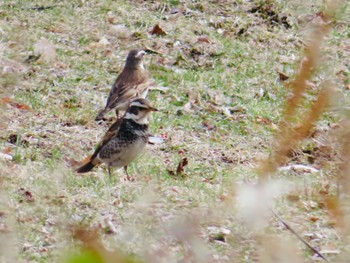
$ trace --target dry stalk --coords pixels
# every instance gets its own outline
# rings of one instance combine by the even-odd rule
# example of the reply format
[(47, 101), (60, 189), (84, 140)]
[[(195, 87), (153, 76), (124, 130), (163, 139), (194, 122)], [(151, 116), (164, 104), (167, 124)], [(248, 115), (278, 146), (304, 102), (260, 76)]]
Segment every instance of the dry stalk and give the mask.
[(299, 70), (294, 79), (289, 85), (292, 91), (291, 97), (287, 99), (284, 114), (278, 128), (279, 133), (276, 137), (275, 149), (267, 159), (262, 163), (258, 169), (258, 172), (260, 181), (265, 181), (269, 174), (276, 172), (278, 167), (284, 164), (288, 159), (288, 154), (291, 150), (295, 149), (302, 140), (305, 139), (314, 127), (321, 114), (325, 111), (330, 101), (333, 90), (329, 82), (324, 83), (320, 91), (316, 100), (313, 104), (309, 112), (299, 125), (294, 123), (297, 116), (298, 110), (301, 106), (301, 102), (303, 98), (303, 94), (307, 91), (308, 87), (307, 83), (311, 78), (314, 70), (317, 66), (317, 62), (323, 41), (330, 29), (329, 16), (326, 17), (315, 29), (310, 41), (305, 50), (305, 54)]
[(261, 166), (259, 171), (261, 180), (265, 180), (269, 174), (275, 172), (279, 166), (283, 165), (287, 161), (288, 157), (288, 153), (292, 150), (298, 147), (298, 144), (309, 135), (312, 130), (315, 126), (317, 121), (325, 110), (329, 104), (333, 94), (334, 90), (331, 83), (327, 82), (322, 85), (324, 86), (321, 90), (316, 100), (313, 104), (309, 112), (306, 116), (301, 122), (300, 126), (296, 126), (292, 127), (288, 126), (288, 123), (284, 122), (285, 126), (281, 128), (281, 134), (279, 134), (277, 140), (277, 144), (275, 150), (269, 157)]
[[(297, 119), (298, 110), (302, 108), (301, 103), (308, 88), (307, 82), (311, 80), (314, 70), (318, 65), (318, 61), (323, 41), (330, 30), (330, 23), (342, 1), (326, 6), (327, 10), (325, 10), (322, 23), (319, 23), (315, 29), (310, 41), (305, 49), (304, 59), (302, 61), (301, 66), (290, 85), (292, 92), (291, 97), (286, 101), (284, 114), (278, 128), (279, 132), (275, 139), (276, 143), (272, 153), (258, 168), (259, 182), (262, 183), (266, 182), (270, 174), (275, 173), (280, 166), (287, 162), (290, 151), (296, 149), (301, 141), (307, 137), (315, 126), (322, 113), (326, 110), (331, 101), (332, 96), (334, 89), (330, 82), (326, 82), (322, 84), (316, 100), (312, 104), (311, 108), (305, 116), (298, 124), (294, 121)], [(346, 178), (347, 185), (350, 185), (350, 180), (348, 175), (350, 172), (350, 133), (347, 133), (346, 142), (343, 149), (345, 157), (343, 171), (345, 171), (342, 178)], [(271, 211), (278, 220), (302, 242), (310, 249), (326, 262), (329, 262), (321, 253), (307, 242), (279, 216), (271, 208)]]

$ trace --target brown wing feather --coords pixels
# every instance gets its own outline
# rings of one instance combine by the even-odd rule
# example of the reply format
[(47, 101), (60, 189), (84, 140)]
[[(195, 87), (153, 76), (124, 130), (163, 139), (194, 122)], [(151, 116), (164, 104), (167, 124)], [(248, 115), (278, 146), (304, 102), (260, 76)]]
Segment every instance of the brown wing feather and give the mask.
[(98, 145), (95, 151), (91, 157), (91, 160), (95, 159), (100, 151), (109, 141), (112, 137), (116, 135), (119, 130), (121, 122), (122, 122), (123, 118), (121, 118), (119, 119), (111, 125)]
[(114, 108), (118, 107), (119, 104), (123, 108), (128, 101), (134, 97), (136, 97), (143, 93), (148, 87), (148, 74), (146, 70), (140, 68), (136, 69), (128, 69), (124, 68), (122, 72), (118, 77), (114, 83), (110, 91), (105, 108), (97, 114), (96, 120), (100, 120), (106, 114)]
[(122, 72), (113, 85), (106, 104), (106, 108), (115, 108), (120, 102), (124, 102), (129, 100), (134, 97), (137, 96), (140, 90), (144, 91), (148, 86), (148, 77), (147, 73), (143, 70), (133, 70), (132, 73), (125, 71)]
[(79, 168), (77, 170), (78, 173), (84, 173), (90, 171), (93, 167), (99, 163), (99, 162), (96, 158), (103, 147), (104, 146), (108, 143), (111, 138), (117, 134), (120, 127), (121, 121), (122, 123), (122, 117), (112, 124), (105, 134), (101, 141), (98, 145), (90, 159), (88, 163), (85, 164)]

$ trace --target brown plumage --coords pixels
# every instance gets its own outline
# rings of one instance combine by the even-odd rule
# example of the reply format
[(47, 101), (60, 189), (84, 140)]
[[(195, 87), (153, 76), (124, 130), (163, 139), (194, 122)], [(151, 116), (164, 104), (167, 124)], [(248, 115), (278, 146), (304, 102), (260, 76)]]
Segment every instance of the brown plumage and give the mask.
[(79, 173), (86, 173), (90, 171), (97, 165), (101, 163), (96, 157), (102, 148), (118, 131), (121, 123), (123, 119), (121, 118), (120, 118), (112, 124), (105, 134), (101, 141), (98, 145), (93, 154), (89, 159), (87, 163), (83, 165), (76, 170)]
[(130, 51), (127, 57), (125, 65), (123, 70), (118, 77), (112, 87), (109, 94), (105, 108), (101, 111), (100, 111), (95, 120), (101, 120), (104, 116), (106, 114), (113, 109), (115, 109), (118, 119), (118, 111), (121, 110), (125, 111), (127, 108), (130, 101), (131, 100), (138, 97), (143, 98), (147, 96), (149, 85), (148, 80), (149, 82), (148, 74), (143, 65), (143, 57), (146, 51), (138, 49)]
[(127, 165), (141, 154), (148, 141), (150, 135), (148, 131), (148, 116), (150, 112), (157, 111), (147, 100), (140, 98), (131, 101), (127, 110), (123, 118), (117, 120), (108, 130), (93, 154), (89, 159), (88, 162), (76, 170), (79, 173), (85, 173), (90, 171), (97, 165), (101, 163), (106, 163), (110, 175), (110, 167), (118, 167), (116, 168), (124, 167), (128, 178), (130, 178), (127, 172)]

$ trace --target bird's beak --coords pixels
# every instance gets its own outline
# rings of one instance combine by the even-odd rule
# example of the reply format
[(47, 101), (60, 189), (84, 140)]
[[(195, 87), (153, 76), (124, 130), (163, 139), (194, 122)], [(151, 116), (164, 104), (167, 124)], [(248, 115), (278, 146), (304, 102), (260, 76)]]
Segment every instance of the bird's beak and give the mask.
[(149, 107), (148, 110), (151, 111), (157, 111), (159, 110), (153, 107)]

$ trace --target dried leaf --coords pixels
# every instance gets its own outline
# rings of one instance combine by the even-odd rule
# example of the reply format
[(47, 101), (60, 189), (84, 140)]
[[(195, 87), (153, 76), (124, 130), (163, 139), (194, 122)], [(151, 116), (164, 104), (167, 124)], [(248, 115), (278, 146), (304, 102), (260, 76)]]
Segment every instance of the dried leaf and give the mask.
[(211, 43), (211, 42), (208, 37), (209, 36), (200, 36), (202, 37), (198, 37), (197, 42), (202, 43)]
[(300, 196), (295, 194), (288, 194), (287, 197), (288, 200), (292, 202), (296, 202), (300, 200)]
[(12, 98), (8, 97), (5, 97), (0, 99), (0, 103), (8, 104), (15, 108), (22, 110), (24, 110), (31, 111), (32, 109), (31, 107), (26, 104), (20, 103), (15, 102)]
[(279, 80), (282, 82), (283, 82), (289, 79), (290, 77), (285, 74), (285, 73), (278, 71), (277, 72), (279, 76)]
[(25, 188), (20, 188), (19, 191), (20, 194), (24, 197), (26, 202), (34, 202), (35, 200), (33, 193), (29, 191), (24, 189)]
[(318, 217), (312, 217), (314, 216), (310, 217), (309, 219), (311, 222), (315, 222), (321, 219)]
[(156, 35), (163, 36), (167, 34), (159, 25), (160, 24), (156, 24), (153, 28), (149, 33), (153, 35)]
[(268, 125), (272, 123), (272, 121), (270, 119), (259, 116), (257, 116), (256, 120), (258, 123)]
[(178, 165), (176, 172), (176, 175), (182, 175), (184, 171), (185, 166), (188, 165), (188, 160), (185, 156), (184, 158), (182, 158)]
[(13, 151), (12, 150), (10, 147), (8, 147), (6, 148), (2, 151), (4, 154), (9, 154)]
[(5, 98), (1, 98), (1, 102), (4, 103), (9, 104), (13, 102), (13, 99), (8, 97), (3, 97)]
[(114, 15), (109, 15), (107, 18), (108, 23), (113, 24), (117, 24), (120, 19), (116, 16)]

